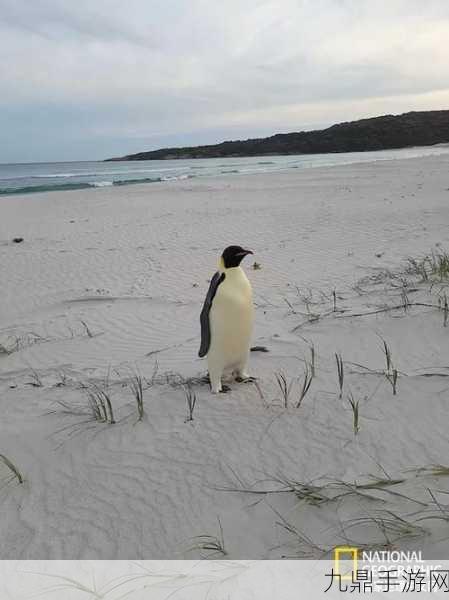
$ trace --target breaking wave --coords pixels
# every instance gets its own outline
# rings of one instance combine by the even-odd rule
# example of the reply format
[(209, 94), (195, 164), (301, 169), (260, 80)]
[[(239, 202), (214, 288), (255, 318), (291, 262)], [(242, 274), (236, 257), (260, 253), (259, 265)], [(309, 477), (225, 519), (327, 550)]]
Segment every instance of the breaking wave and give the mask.
[(180, 180), (195, 177), (192, 175), (179, 175), (181, 176), (165, 177), (140, 178), (116, 180), (114, 181), (102, 181), (70, 183), (60, 183), (36, 185), (31, 185), (16, 187), (0, 187), (0, 195), (26, 194), (31, 193), (55, 191), (62, 191), (79, 190), (93, 188), (98, 188), (112, 186), (122, 186), (140, 184), (144, 184)]

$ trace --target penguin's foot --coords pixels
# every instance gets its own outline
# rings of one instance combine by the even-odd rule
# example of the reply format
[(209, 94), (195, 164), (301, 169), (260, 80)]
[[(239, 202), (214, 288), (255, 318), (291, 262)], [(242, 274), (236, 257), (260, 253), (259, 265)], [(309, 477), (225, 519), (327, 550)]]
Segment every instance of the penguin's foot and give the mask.
[(228, 385), (222, 384), (221, 393), (226, 393), (231, 391), (231, 389)]
[(257, 381), (257, 378), (252, 376), (247, 376), (243, 377), (241, 376), (237, 376), (235, 379), (236, 382), (241, 383), (249, 383)]

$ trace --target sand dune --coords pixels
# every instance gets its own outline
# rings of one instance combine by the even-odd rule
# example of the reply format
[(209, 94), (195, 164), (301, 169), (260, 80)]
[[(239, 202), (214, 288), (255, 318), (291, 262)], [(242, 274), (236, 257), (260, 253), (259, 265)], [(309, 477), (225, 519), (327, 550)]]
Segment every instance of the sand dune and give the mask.
[[(442, 311), (430, 306), (415, 306), (375, 313), (381, 307), (411, 303), (437, 306), (445, 295), (445, 282), (421, 281), (419, 275), (405, 272), (405, 259), (448, 248), (449, 157), (443, 156), (271, 174), (192, 181), (1, 198), (0, 207), (0, 278), (2, 285), (0, 320), (0, 450), (21, 470), (23, 484), (0, 462), (0, 558), (5, 559), (126, 559), (222, 557), (203, 548), (197, 535), (222, 536), (227, 558), (270, 558), (316, 556), (344, 540), (373, 546), (387, 543), (372, 521), (356, 525), (354, 519), (390, 510), (413, 523), (410, 534), (390, 534), (396, 547), (424, 549), (428, 558), (447, 551), (448, 522), (421, 519), (436, 508), (428, 489), (434, 490), (444, 505), (449, 479), (423, 467), (449, 464), (446, 420), (449, 341)], [(269, 353), (253, 353), (250, 366), (259, 384), (232, 384), (232, 392), (215, 398), (198, 378), (205, 374), (205, 362), (198, 359), (199, 311), (219, 254), (231, 242), (252, 248), (260, 270), (247, 261), (246, 269), (254, 288), (256, 311), (255, 344), (267, 346)], [(116, 424), (93, 421), (84, 385), (104, 386), (106, 376)], [(128, 378), (135, 371), (147, 378), (144, 421), (139, 422)], [(300, 407), (296, 408), (306, 363), (311, 361), (311, 344), (315, 350), (315, 377)], [(186, 422), (187, 408), (179, 377), (190, 378), (197, 398), (193, 422)], [(386, 375), (382, 339), (387, 340), (398, 375), (396, 396)], [(274, 373), (297, 379), (286, 409)], [(303, 483), (317, 486), (323, 496), (351, 492), (337, 500), (304, 498)], [(372, 478), (401, 480), (367, 491), (342, 485), (373, 482)], [(342, 353), (345, 375), (342, 398), (339, 393), (335, 353)], [(359, 402), (359, 433), (355, 435), (349, 397)], [(306, 544), (285, 527), (288, 522), (316, 544)], [(14, 236), (24, 236), (23, 244), (9, 243)]]

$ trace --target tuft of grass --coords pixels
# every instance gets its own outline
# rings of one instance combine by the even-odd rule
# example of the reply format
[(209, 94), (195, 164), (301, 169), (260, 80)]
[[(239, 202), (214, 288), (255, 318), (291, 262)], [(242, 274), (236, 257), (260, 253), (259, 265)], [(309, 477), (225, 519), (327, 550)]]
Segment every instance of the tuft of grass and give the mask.
[(430, 254), (418, 259), (412, 258), (408, 258), (406, 268), (406, 272), (410, 274), (419, 276), (421, 280), (426, 282), (430, 280), (439, 279), (441, 282), (449, 279), (449, 253), (442, 251), (433, 250)]
[(186, 382), (186, 383), (182, 385), (184, 392), (186, 400), (188, 411), (188, 415), (185, 422), (193, 421), (193, 415), (196, 404), (197, 399), (196, 394), (193, 390), (191, 386), (190, 382)]
[(354, 435), (357, 435), (359, 431), (359, 400), (355, 400), (351, 391), (348, 395), (348, 400), (350, 404), (353, 416), (353, 427)]
[(23, 476), (19, 470), (10, 459), (8, 459), (5, 455), (1, 454), (0, 455), (0, 459), (13, 474), (17, 479), (19, 483), (19, 484), (23, 484), (24, 480)]
[(348, 496), (355, 495), (361, 498), (376, 501), (385, 501), (383, 498), (369, 493), (371, 491), (375, 491), (379, 494), (386, 494), (412, 502), (421, 506), (427, 506), (427, 503), (420, 501), (394, 490), (388, 489), (392, 486), (395, 486), (404, 482), (404, 479), (396, 479), (372, 477), (370, 481), (364, 483), (352, 482), (346, 482), (341, 480), (337, 480), (329, 483), (329, 487), (334, 486), (338, 493), (333, 498), (333, 500), (338, 500)]
[(326, 485), (315, 485), (311, 483), (305, 483), (297, 481), (284, 477), (274, 477), (271, 481), (281, 484), (282, 487), (274, 492), (288, 492), (292, 493), (300, 500), (308, 504), (315, 506), (319, 506), (332, 500), (332, 497), (324, 493)]
[(32, 345), (48, 341), (48, 338), (45, 338), (37, 333), (32, 331), (25, 333), (20, 336), (16, 335), (10, 335), (5, 338), (0, 344), (0, 355), (4, 354), (6, 355), (11, 354)]
[(419, 276), (423, 282), (427, 282), (429, 279), (429, 274), (426, 266), (427, 258), (421, 259), (410, 258), (407, 259), (406, 268), (406, 273)]
[[(348, 520), (345, 524), (345, 531), (351, 528), (373, 526), (378, 529), (385, 539), (387, 546), (392, 547), (400, 540), (421, 537), (426, 534), (426, 530), (414, 523), (389, 510), (377, 511), (370, 515), (365, 517), (360, 517)], [(363, 536), (366, 537), (366, 531)]]
[(283, 402), (284, 408), (288, 408), (288, 402), (294, 382), (293, 378), (289, 383), (286, 376), (282, 371), (275, 373), (275, 377), (282, 395)]
[(224, 537), (222, 525), (218, 516), (217, 518), (219, 529), (218, 535), (203, 535), (195, 536), (193, 539), (195, 543), (187, 551), (199, 550), (203, 558), (210, 558), (220, 556), (227, 556), (227, 551), (225, 547)]
[(29, 386), (30, 385), (34, 387), (43, 387), (43, 384), (41, 379), (37, 371), (31, 368), (31, 381), (27, 382)]
[(68, 377), (66, 373), (63, 371), (59, 371), (61, 372), (58, 372), (59, 377), (59, 381), (55, 384), (55, 387), (64, 387), (66, 386), (68, 381)]
[(392, 357), (391, 350), (386, 341), (381, 337), (383, 344), (383, 350), (385, 358), (386, 364), (386, 368), (384, 373), (386, 378), (392, 386), (393, 395), (396, 395), (397, 391), (397, 387), (398, 373), (397, 369), (394, 367)]
[(298, 400), (296, 404), (296, 408), (299, 408), (301, 406), (302, 402), (309, 390), (313, 379), (313, 374), (311, 368), (307, 362), (305, 366), (304, 373), (302, 383)]
[[(250, 485), (245, 484), (240, 478), (236, 476), (237, 482), (236, 486), (216, 488), (218, 491), (243, 493), (261, 495), (266, 495), (285, 493), (292, 493), (302, 502), (315, 506), (320, 506), (326, 503), (338, 501), (351, 496), (356, 496), (362, 499), (379, 502), (386, 502), (382, 495), (390, 495), (427, 507), (426, 503), (389, 488), (404, 483), (405, 479), (393, 479), (388, 476), (384, 477), (369, 476), (368, 481), (362, 482), (355, 481), (351, 482), (337, 479), (333, 480), (319, 480), (323, 483), (303, 482), (282, 475), (278, 476), (269, 476), (264, 482), (278, 484), (274, 487), (259, 487), (260, 481)], [(374, 495), (369, 492), (376, 492), (381, 495)]]
[(449, 506), (441, 504), (436, 497), (433, 491), (427, 488), (427, 490), (432, 499), (433, 503), (437, 508), (439, 510), (431, 509), (428, 514), (425, 514), (417, 519), (418, 522), (429, 520), (442, 520), (449, 524)]
[(129, 379), (129, 385), (134, 396), (136, 400), (138, 416), (138, 421), (142, 421), (144, 416), (144, 396), (143, 379), (141, 375), (137, 371), (131, 375)]
[(433, 251), (429, 260), (432, 270), (432, 274), (437, 276), (442, 281), (449, 278), (449, 254), (445, 252), (439, 251)]
[(112, 403), (110, 398), (108, 378), (106, 378), (102, 385), (94, 383), (88, 383), (83, 385), (83, 389), (85, 390), (89, 403), (90, 408), (94, 419), (99, 422), (111, 424), (111, 425), (116, 423), (113, 412)]
[(427, 466), (416, 468), (418, 469), (412, 469), (419, 475), (443, 476), (449, 476), (449, 466), (438, 464), (433, 464)]
[(339, 388), (339, 396), (340, 400), (342, 398), (344, 382), (344, 366), (342, 357), (341, 353), (336, 353), (335, 356), (337, 367), (337, 372)]

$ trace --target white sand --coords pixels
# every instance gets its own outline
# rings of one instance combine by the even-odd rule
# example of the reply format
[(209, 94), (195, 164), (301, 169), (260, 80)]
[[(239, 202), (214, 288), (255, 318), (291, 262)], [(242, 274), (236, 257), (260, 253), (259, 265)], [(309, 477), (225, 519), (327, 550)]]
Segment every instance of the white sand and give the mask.
[[(401, 303), (400, 281), (382, 278), (382, 269), (401, 270), (406, 256), (420, 256), (438, 245), (449, 247), (449, 157), (443, 156), (271, 174), (0, 198), (0, 342), (12, 352), (0, 355), (0, 451), (15, 463), (26, 479), (22, 485), (10, 480), (8, 469), (0, 464), (0, 559), (194, 558), (212, 553), (190, 549), (198, 544), (195, 535), (218, 535), (220, 518), (228, 558), (273, 558), (320, 553), (305, 545), (279, 525), (283, 518), (325, 549), (345, 541), (342, 524), (352, 543), (385, 543), (385, 537), (371, 524), (353, 528), (348, 520), (390, 510), (425, 528), (428, 535), (398, 539), (394, 546), (425, 550), (427, 556), (447, 554), (449, 525), (439, 520), (417, 520), (438, 512), (427, 489), (434, 490), (440, 503), (446, 504), (449, 478), (419, 475), (409, 468), (449, 463), (447, 377), (422, 377), (423, 372), (448, 374), (449, 331), (439, 310), (419, 307), (354, 318), (347, 315)], [(187, 413), (184, 393), (166, 373), (179, 373), (188, 378), (205, 373), (206, 363), (198, 359), (200, 308), (219, 253), (231, 242), (253, 248), (260, 270), (245, 266), (254, 288), (256, 307), (255, 343), (268, 346), (270, 353), (252, 355), (251, 366), (263, 398), (253, 384), (233, 384), (229, 395), (211, 396), (206, 385), (193, 385), (198, 397), (193, 422), (184, 423)], [(366, 500), (354, 495), (318, 506), (299, 501), (293, 493), (258, 494), (224, 491), (220, 488), (281, 489), (276, 477), (302, 482), (339, 480), (366, 482), (368, 474), (383, 477), (405, 478), (404, 482), (387, 489), (422, 501), (426, 506), (386, 492), (370, 491), (380, 500)], [(295, 385), (288, 410), (283, 408), (274, 373), (281, 370), (290, 378), (301, 375), (312, 342), (316, 351), (316, 375), (300, 409), (293, 408), (300, 384)], [(97, 423), (92, 420), (81, 383), (101, 381), (108, 371), (116, 425)], [(150, 378), (156, 357), (160, 368), (154, 386), (145, 391), (145, 420), (137, 423), (136, 405), (126, 380), (132, 369)], [(399, 375), (397, 396), (381, 372), (385, 367), (380, 336), (388, 340)], [(436, 303), (441, 287), (418, 283), (409, 276), (409, 300)], [(339, 400), (334, 352), (341, 352), (345, 362), (345, 390)], [(360, 433), (354, 437), (348, 394), (360, 401)], [(308, 308), (322, 317), (309, 324), (304, 299), (310, 292), (313, 303)], [(377, 282), (372, 278), (354, 291), (357, 280), (381, 273)], [(332, 289), (338, 291), (337, 312), (332, 314)], [(371, 373), (348, 362), (360, 363), (380, 373)], [(26, 238), (22, 245), (9, 242), (15, 235)]]

